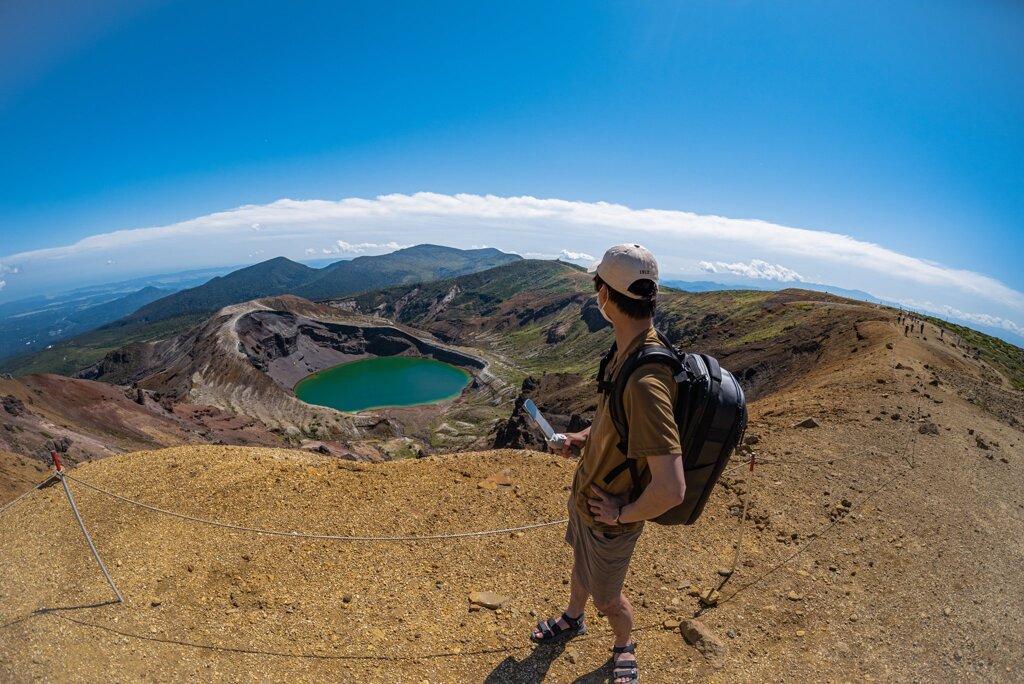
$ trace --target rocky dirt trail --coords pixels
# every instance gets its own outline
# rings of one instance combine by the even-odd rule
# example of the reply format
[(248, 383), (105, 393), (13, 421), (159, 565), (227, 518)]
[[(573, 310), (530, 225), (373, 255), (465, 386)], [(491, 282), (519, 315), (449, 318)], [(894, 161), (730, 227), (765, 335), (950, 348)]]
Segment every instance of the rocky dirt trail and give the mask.
[[(784, 391), (752, 404), (749, 434), (756, 465), (751, 473), (740, 454), (693, 528), (646, 527), (626, 587), (635, 604), (642, 682), (895, 682), (1020, 681), (1024, 676), (1024, 547), (1023, 436), (1000, 412), (967, 400), (961, 387), (940, 378), (981, 375), (941, 341), (904, 337), (886, 323), (863, 326), (863, 341), (826, 348), (815, 370)], [(111, 593), (90, 555), (59, 485), (37, 492), (2, 515), (0, 534), (0, 681), (133, 681), (606, 682), (611, 637), (607, 622), (588, 606), (589, 635), (561, 646), (534, 648), (525, 638), (534, 622), (563, 610), (571, 555), (560, 525), (483, 537), (395, 542), (317, 540), (261, 535), (212, 527), (138, 508), (71, 482), (79, 507), (127, 604), (105, 604)], [(134, 499), (185, 514), (252, 527), (339, 535), (418, 536), (529, 525), (562, 519), (574, 462), (524, 450), (498, 450), (373, 465), (278, 449), (213, 446), (186, 446), (114, 457), (74, 467), (73, 477)], [(699, 650), (687, 643), (677, 625), (699, 609), (697, 596), (718, 585), (731, 565), (739, 529), (743, 534), (738, 565), (715, 606), (699, 617), (708, 637)], [(494, 592), (499, 597), (474, 597), (499, 609), (471, 604), (472, 592)], [(748, 516), (739, 527), (743, 497), (749, 497)], [(795, 427), (809, 416), (818, 427)]]

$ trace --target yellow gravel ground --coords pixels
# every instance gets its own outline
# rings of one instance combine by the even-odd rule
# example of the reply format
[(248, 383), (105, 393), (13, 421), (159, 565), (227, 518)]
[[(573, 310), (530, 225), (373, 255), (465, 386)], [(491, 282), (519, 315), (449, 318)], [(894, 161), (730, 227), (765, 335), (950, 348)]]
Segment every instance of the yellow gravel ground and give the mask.
[[(839, 358), (783, 393), (752, 406), (758, 468), (734, 468), (717, 488), (700, 523), (687, 529), (647, 525), (626, 584), (636, 610), (642, 682), (884, 681), (1019, 681), (1024, 675), (1022, 627), (1024, 574), (1021, 434), (960, 397), (957, 388), (927, 385), (934, 368), (963, 372), (962, 361), (939, 345), (894, 337), (894, 329), (879, 323), (854, 362)], [(606, 622), (588, 607), (589, 636), (560, 646), (536, 648), (526, 640), (533, 623), (563, 610), (571, 556), (562, 525), (500, 535), (440, 541), (372, 542), (305, 540), (220, 529), (134, 507), (70, 482), (83, 516), (127, 603), (115, 605), (58, 485), (34, 494), (0, 516), (0, 681), (117, 682), (323, 682), (604, 682), (612, 638)], [(359, 464), (292, 450), (191, 445), (118, 456), (75, 467), (74, 477), (156, 506), (238, 525), (334, 535), (427, 535), (509, 527), (562, 519), (574, 462), (553, 456), (512, 449), (377, 464)], [(751, 496), (738, 570), (722, 591), (723, 603), (701, 618), (728, 649), (724, 658), (710, 662), (662, 623), (691, 616), (699, 605), (691, 594), (718, 584), (717, 569), (731, 564), (742, 495)], [(493, 591), (510, 598), (503, 610), (472, 610), (467, 596), (474, 591)], [(1000, 446), (980, 451), (970, 428)], [(497, 473), (508, 476), (511, 486), (480, 485)], [(792, 424), (812, 415), (822, 427), (802, 430)], [(938, 436), (917, 432), (928, 421), (938, 425)], [(805, 551), (773, 570), (807, 543)], [(896, 359), (908, 369), (892, 371)]]

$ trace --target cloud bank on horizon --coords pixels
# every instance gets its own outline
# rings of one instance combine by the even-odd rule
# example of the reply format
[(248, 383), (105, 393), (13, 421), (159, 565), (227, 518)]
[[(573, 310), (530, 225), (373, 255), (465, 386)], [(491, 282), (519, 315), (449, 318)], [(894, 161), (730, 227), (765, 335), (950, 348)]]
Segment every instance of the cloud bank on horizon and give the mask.
[(423, 192), (331, 201), (283, 199), (266, 205), (248, 205), (172, 224), (92, 235), (73, 244), (0, 256), (0, 293), (6, 300), (83, 285), (185, 269), (253, 263), (275, 256), (302, 259), (384, 253), (414, 244), (429, 242), (467, 248), (487, 245), (533, 258), (557, 258), (590, 263), (612, 243), (642, 242), (657, 255), (663, 279), (714, 276), (724, 282), (771, 280), (783, 283), (815, 282), (867, 291), (880, 298), (967, 322), (999, 328), (1024, 337), (1024, 294), (984, 274), (935, 263), (835, 232), (790, 227), (753, 219), (738, 219), (673, 210), (637, 209), (612, 203), (464, 194), (451, 195)]

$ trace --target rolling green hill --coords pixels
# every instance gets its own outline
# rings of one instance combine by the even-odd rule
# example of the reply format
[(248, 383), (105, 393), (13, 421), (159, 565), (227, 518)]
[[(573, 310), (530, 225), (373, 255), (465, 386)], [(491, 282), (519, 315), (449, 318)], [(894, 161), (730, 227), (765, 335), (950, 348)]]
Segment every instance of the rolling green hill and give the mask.
[[(613, 338), (611, 329), (598, 312), (590, 274), (562, 262), (524, 260), (472, 275), (412, 286), (394, 287), (357, 296), (353, 300), (358, 310), (431, 332), (441, 339), (487, 350), (507, 360), (510, 370), (504, 379), (514, 383), (529, 375), (538, 376), (548, 372), (566, 372), (592, 376)], [(765, 291), (680, 292), (667, 288), (660, 294), (655, 323), (674, 343), (686, 349), (714, 354), (730, 369), (742, 375), (753, 391), (776, 375), (811, 362), (827, 338), (856, 340), (855, 323), (887, 317), (878, 307), (818, 292), (801, 290)]]
[(114, 325), (126, 325), (139, 322), (153, 322), (187, 314), (210, 313), (228, 305), (257, 298), (290, 292), (322, 276), (322, 272), (282, 257), (277, 257), (212, 279), (200, 286), (181, 291), (147, 304), (120, 320)]
[(435, 245), (423, 244), (379, 256), (363, 256), (328, 267), (319, 278), (289, 292), (298, 296), (314, 301), (338, 297), (395, 285), (437, 280), (486, 270), (504, 263), (521, 260), (518, 255), (504, 253), (492, 248), (465, 250)]

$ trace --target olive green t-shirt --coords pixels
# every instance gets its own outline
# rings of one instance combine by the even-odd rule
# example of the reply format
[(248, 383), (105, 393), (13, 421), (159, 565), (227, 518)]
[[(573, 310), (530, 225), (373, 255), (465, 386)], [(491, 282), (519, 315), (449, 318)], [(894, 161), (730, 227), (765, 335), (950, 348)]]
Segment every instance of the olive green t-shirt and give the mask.
[[(645, 486), (651, 477), (646, 468), (646, 458), (650, 456), (669, 456), (682, 454), (674, 413), (677, 388), (671, 368), (665, 363), (649, 363), (632, 372), (624, 390), (623, 406), (629, 428), (628, 457), (636, 460)], [(603, 479), (611, 470), (622, 463), (624, 457), (617, 447), (619, 439), (610, 415), (609, 393), (600, 394), (591, 430), (573, 479), (572, 493), (576, 508), (585, 523), (596, 531), (625, 532), (639, 528), (642, 523), (637, 522), (611, 526), (595, 521), (587, 499), (596, 498), (589, 489), (593, 483), (616, 496), (632, 490), (632, 480), (627, 468), (607, 485)], [(608, 381), (614, 383), (624, 360), (642, 346), (662, 345), (652, 326), (636, 337), (625, 349), (620, 351), (606, 372)]]

